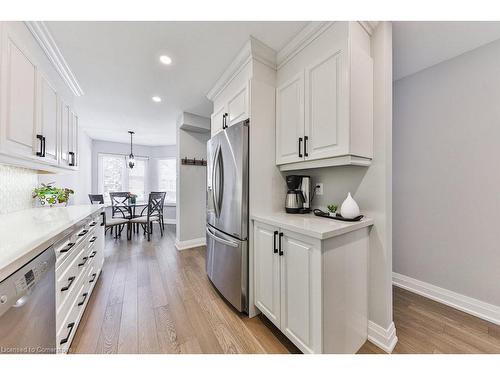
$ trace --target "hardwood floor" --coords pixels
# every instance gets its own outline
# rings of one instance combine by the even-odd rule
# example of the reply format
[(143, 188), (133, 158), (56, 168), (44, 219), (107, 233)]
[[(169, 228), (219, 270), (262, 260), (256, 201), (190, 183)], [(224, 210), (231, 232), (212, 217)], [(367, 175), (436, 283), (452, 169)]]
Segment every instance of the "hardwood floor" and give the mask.
[(204, 247), (179, 252), (175, 248), (175, 226), (167, 225), (163, 239), (156, 230), (150, 243), (137, 233), (130, 242), (124, 236), (116, 241), (107, 235), (105, 265), (70, 349), (70, 353), (299, 353), (298, 349), (265, 318), (258, 317), (250, 319), (240, 314), (224, 301), (206, 277)]
[[(179, 252), (175, 248), (175, 226), (168, 225), (163, 239), (156, 231), (150, 243), (141, 235), (134, 235), (133, 240), (127, 242), (126, 235), (116, 241), (107, 235), (106, 258), (102, 274), (96, 286), (70, 349), (71, 353), (298, 353), (298, 349), (265, 318), (259, 317), (249, 319), (230, 307), (217, 292), (207, 278), (204, 269), (204, 247)], [(399, 341), (393, 353), (500, 353), (500, 327), (399, 288), (394, 287), (394, 320)], [(359, 353), (384, 353), (381, 349), (368, 342), (360, 349)]]

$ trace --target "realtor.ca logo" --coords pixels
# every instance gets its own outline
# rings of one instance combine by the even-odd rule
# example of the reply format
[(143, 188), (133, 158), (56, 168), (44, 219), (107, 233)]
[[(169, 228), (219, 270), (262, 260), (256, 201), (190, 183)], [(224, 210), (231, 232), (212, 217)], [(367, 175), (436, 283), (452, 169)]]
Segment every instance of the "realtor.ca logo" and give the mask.
[(57, 349), (54, 347), (43, 347), (39, 346), (35, 347), (10, 347), (0, 346), (0, 354), (52, 354), (57, 352)]

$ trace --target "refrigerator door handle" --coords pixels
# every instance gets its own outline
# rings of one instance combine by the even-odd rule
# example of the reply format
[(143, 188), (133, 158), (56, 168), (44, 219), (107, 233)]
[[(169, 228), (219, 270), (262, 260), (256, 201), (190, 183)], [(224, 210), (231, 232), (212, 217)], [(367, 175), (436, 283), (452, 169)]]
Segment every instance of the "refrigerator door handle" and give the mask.
[(220, 214), (218, 205), (217, 196), (217, 185), (218, 183), (215, 177), (216, 177), (216, 169), (218, 165), (218, 158), (220, 146), (217, 146), (215, 154), (215, 156), (212, 167), (212, 197), (214, 205), (214, 209), (216, 217), (219, 217)]
[(207, 227), (206, 228), (206, 233), (212, 238), (216, 241), (232, 247), (238, 248), (239, 246), (240, 245), (236, 242), (231, 241), (221, 238), (216, 235)]

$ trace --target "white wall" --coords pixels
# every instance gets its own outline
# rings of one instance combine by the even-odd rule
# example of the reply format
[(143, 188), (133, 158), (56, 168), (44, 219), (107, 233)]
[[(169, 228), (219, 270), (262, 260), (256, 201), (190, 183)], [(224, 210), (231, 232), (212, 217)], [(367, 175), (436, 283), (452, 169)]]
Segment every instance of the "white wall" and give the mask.
[(394, 271), (402, 274), (500, 307), (500, 236), (498, 214), (500, 210), (500, 171), (499, 167), (500, 131), (500, 41), (494, 42), (395, 82), (394, 91)]
[[(151, 146), (133, 145), (134, 156), (149, 157), (148, 167), (149, 173), (148, 171), (147, 186), (149, 191), (153, 191), (158, 189), (158, 176), (155, 174), (157, 159), (169, 157), (176, 157), (176, 145), (162, 146)], [(92, 194), (98, 194), (98, 157), (99, 153), (107, 153), (127, 155), (130, 154), (130, 144), (105, 141), (93, 140), (92, 145), (91, 159), (92, 182)], [(176, 217), (176, 210), (174, 205), (167, 205), (164, 210), (165, 220), (168, 222), (174, 222)]]
[(202, 166), (181, 165), (180, 159), (186, 157), (206, 160), (207, 156), (206, 148), (206, 144), (210, 137), (209, 131), (201, 132), (184, 130), (181, 126), (189, 122), (189, 130), (197, 127), (202, 131), (207, 128), (210, 129), (210, 120), (207, 118), (199, 117), (194, 121), (186, 121), (194, 118), (189, 114), (185, 113), (179, 119), (177, 125), (178, 166), (177, 181), (177, 213), (176, 242), (179, 247), (183, 247), (183, 242), (189, 241), (193, 241), (199, 244), (202, 243), (205, 237), (206, 213), (206, 174), (207, 168)]

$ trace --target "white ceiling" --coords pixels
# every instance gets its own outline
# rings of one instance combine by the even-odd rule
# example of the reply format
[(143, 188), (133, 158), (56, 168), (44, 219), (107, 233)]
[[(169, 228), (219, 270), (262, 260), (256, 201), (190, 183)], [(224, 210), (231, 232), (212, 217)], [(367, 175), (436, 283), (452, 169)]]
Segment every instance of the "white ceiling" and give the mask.
[[(45, 22), (85, 93), (83, 97), (74, 98), (82, 125), (90, 136), (95, 139), (129, 142), (128, 130), (135, 130), (134, 142), (138, 144), (151, 145), (175, 144), (175, 123), (182, 110), (208, 117), (212, 111), (212, 104), (205, 96), (251, 35), (265, 43), (275, 50), (279, 50), (305, 26), (308, 22)], [(173, 63), (167, 67), (157, 60), (162, 53), (172, 57)], [(151, 99), (155, 94), (163, 98), (161, 103), (154, 103)]]
[(397, 80), (476, 48), (500, 38), (500, 22), (432, 22), (415, 21), (411, 22), (393, 22), (393, 79)]

